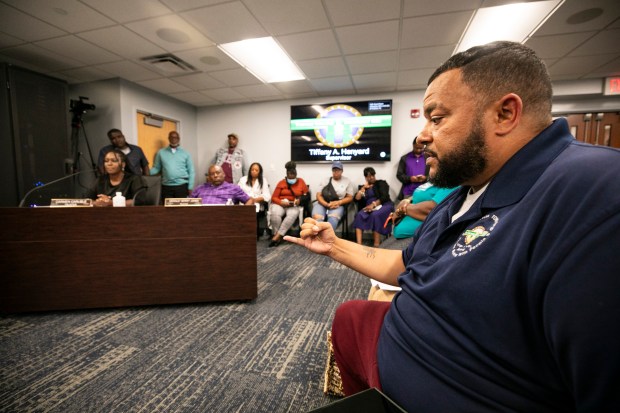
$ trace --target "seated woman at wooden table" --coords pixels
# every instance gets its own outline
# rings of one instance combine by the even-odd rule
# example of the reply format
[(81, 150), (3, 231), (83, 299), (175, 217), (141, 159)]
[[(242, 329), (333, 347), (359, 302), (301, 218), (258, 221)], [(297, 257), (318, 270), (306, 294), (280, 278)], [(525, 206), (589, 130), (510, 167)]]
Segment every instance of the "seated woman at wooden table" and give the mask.
[(145, 192), (142, 188), (147, 188), (140, 176), (137, 176), (125, 171), (126, 158), (124, 153), (116, 149), (112, 149), (104, 154), (104, 174), (97, 179), (96, 183), (90, 191), (88, 197), (94, 200), (93, 206), (100, 207), (112, 206), (113, 202), (112, 199), (118, 191), (126, 198), (126, 206), (134, 206), (134, 196), (136, 196), (135, 204), (140, 205)]
[(355, 194), (354, 198), (358, 205), (359, 210), (355, 216), (354, 221), (352, 225), (356, 232), (356, 240), (358, 244), (362, 244), (363, 230), (369, 230), (373, 231), (373, 246), (378, 247), (381, 240), (381, 235), (388, 236), (391, 232), (391, 221), (389, 218), (394, 206), (389, 195), (389, 186), (385, 180), (376, 180), (374, 167), (366, 167), (363, 171), (366, 183), (360, 187), (359, 191)]

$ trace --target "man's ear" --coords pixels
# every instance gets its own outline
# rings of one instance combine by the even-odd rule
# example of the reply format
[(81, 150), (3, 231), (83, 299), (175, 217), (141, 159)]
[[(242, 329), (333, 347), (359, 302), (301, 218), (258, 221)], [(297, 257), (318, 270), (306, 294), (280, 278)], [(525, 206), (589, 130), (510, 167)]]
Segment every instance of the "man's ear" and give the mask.
[(518, 125), (521, 119), (523, 106), (521, 98), (517, 95), (513, 93), (509, 93), (497, 101), (495, 105), (496, 122), (495, 123), (495, 133), (499, 136), (505, 136), (512, 132)]

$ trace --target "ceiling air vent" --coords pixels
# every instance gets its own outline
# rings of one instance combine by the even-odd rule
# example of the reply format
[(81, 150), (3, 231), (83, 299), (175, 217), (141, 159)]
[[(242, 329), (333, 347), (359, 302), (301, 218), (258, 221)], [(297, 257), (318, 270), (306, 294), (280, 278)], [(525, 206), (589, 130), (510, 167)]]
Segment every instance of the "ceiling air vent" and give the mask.
[(185, 74), (197, 71), (195, 67), (172, 54), (162, 54), (160, 55), (150, 56), (141, 58), (141, 60), (147, 62), (161, 72), (168, 74)]

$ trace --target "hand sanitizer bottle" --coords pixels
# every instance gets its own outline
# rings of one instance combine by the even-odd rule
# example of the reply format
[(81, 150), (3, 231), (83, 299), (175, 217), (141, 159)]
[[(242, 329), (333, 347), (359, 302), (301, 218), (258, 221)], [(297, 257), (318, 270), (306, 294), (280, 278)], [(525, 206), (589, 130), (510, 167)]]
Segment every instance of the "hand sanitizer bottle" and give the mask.
[(121, 192), (116, 192), (116, 195), (114, 196), (112, 200), (113, 202), (113, 207), (125, 207), (126, 205), (126, 200), (124, 196), (123, 196)]

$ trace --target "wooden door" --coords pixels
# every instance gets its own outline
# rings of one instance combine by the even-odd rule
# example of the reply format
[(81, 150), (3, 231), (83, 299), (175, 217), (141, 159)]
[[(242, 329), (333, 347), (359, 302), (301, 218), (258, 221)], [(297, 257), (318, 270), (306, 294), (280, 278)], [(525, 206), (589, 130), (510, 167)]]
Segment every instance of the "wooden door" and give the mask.
[(566, 116), (571, 132), (577, 140), (595, 145), (609, 146), (613, 147), (620, 148), (620, 112), (591, 112), (587, 113), (570, 114)]
[(154, 161), (155, 156), (158, 150), (169, 145), (168, 136), (169, 132), (177, 130), (177, 123), (173, 121), (161, 118), (161, 126), (156, 126), (145, 122), (154, 123), (149, 121), (150, 116), (146, 114), (137, 112), (138, 146), (140, 146), (149, 162), (149, 165), (152, 166)]

